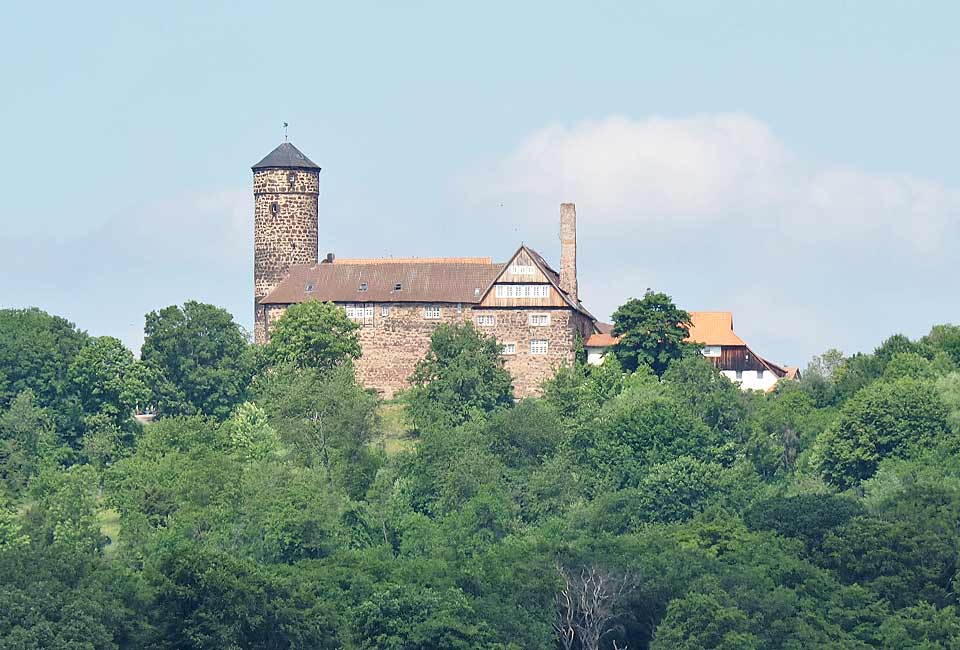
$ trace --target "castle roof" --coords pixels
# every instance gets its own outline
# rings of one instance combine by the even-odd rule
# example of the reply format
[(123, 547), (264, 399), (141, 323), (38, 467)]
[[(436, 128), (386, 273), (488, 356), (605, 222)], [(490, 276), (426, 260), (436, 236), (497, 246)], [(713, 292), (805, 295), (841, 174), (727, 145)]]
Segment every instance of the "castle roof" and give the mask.
[[(292, 265), (285, 279), (261, 300), (259, 304), (289, 304), (315, 300), (335, 302), (437, 302), (475, 304), (481, 303), (506, 268), (507, 263), (493, 263), (490, 258), (373, 258), (369, 259), (341, 259), (309, 265)], [(574, 301), (558, 286), (559, 276), (546, 262), (540, 254), (525, 245), (516, 252), (525, 251), (542, 270), (548, 282), (554, 286), (570, 307), (593, 318), (579, 302)]]
[(283, 142), (259, 162), (252, 166), (252, 170), (256, 171), (264, 169), (299, 169), (320, 170), (321, 168), (307, 157), (292, 144), (288, 142)]
[(340, 261), (310, 265), (294, 265), (285, 279), (271, 292), (261, 300), (261, 304), (287, 304), (314, 300), (340, 302), (428, 302), (479, 303), (487, 289), (499, 275), (505, 265), (485, 259), (469, 258), (395, 258)]

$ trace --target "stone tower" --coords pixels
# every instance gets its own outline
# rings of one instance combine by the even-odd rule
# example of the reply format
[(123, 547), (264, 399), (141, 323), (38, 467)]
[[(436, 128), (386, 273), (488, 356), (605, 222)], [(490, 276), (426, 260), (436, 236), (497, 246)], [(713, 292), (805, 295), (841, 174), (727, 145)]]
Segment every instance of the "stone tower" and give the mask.
[(287, 275), (290, 267), (295, 264), (316, 264), (318, 260), (318, 205), (320, 168), (289, 142), (284, 142), (252, 167), (255, 205), (254, 221), (254, 340), (259, 343), (266, 343), (267, 327), (265, 311), (260, 305), (260, 300), (276, 287)]

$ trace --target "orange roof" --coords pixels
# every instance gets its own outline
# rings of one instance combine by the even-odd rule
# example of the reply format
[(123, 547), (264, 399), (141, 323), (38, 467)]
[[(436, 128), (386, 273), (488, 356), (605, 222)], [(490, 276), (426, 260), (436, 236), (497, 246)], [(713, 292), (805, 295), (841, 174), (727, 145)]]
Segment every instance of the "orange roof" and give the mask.
[(588, 337), (584, 343), (585, 347), (610, 347), (619, 342), (620, 337), (615, 337), (608, 333), (601, 332), (599, 333), (595, 333)]
[(688, 341), (707, 345), (740, 346), (747, 345), (733, 330), (733, 317), (731, 312), (708, 312), (690, 311), (692, 325), (689, 330)]

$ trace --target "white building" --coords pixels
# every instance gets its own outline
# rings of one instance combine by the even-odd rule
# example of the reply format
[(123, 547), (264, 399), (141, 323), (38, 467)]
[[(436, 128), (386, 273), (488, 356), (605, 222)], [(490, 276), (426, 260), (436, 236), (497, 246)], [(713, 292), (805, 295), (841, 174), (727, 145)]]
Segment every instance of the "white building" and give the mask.
[[(771, 391), (780, 379), (792, 380), (800, 378), (798, 368), (775, 364), (754, 353), (750, 348), (733, 330), (733, 317), (731, 312), (690, 312), (692, 325), (687, 340), (702, 345), (701, 352), (727, 377), (740, 385), (743, 390)], [(611, 326), (598, 322), (599, 333), (588, 338), (585, 344), (589, 364), (600, 365), (607, 351), (620, 340), (612, 335)]]

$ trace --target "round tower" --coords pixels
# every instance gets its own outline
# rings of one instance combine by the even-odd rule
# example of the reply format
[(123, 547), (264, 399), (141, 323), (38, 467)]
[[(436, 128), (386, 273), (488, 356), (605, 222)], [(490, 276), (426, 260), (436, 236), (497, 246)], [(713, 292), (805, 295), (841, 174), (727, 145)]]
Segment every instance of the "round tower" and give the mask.
[(254, 224), (254, 337), (256, 342), (265, 343), (267, 339), (266, 312), (259, 302), (286, 278), (291, 266), (297, 264), (316, 264), (318, 260), (318, 205), (320, 168), (289, 142), (284, 142), (252, 167), (255, 204)]

